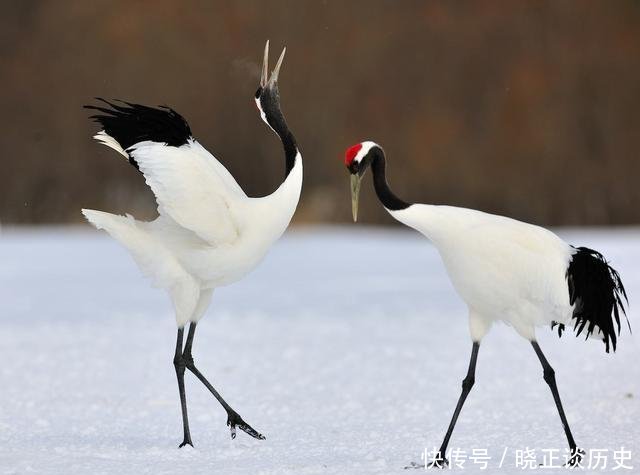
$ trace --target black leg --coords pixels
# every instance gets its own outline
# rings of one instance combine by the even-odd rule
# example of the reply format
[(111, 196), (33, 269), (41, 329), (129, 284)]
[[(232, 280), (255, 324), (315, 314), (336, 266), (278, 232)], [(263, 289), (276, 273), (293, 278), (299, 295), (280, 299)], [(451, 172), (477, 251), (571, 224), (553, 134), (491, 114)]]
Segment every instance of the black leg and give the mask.
[(192, 355), (192, 347), (196, 324), (191, 322), (182, 358), (185, 362), (187, 368), (205, 385), (226, 411), (228, 416), (227, 424), (230, 428), (232, 439), (236, 437), (236, 427), (242, 430), (252, 437), (259, 439), (265, 439), (265, 437), (254, 429), (241, 418), (241, 416), (234, 411), (205, 377), (196, 367)]
[(186, 367), (184, 359), (182, 357), (182, 348), (184, 327), (178, 328), (176, 347), (173, 362), (177, 376), (180, 398), (182, 415), (183, 429), (183, 435), (184, 433), (183, 441), (179, 446), (180, 448), (188, 444), (193, 447), (190, 434), (187, 410), (186, 397), (184, 379), (185, 369)]
[(536, 341), (532, 341), (531, 343), (543, 367), (543, 376), (545, 381), (549, 386), (551, 391), (561, 420), (567, 439), (571, 452), (571, 456), (566, 465), (575, 466), (581, 461), (584, 453), (581, 449), (578, 449), (575, 442), (572, 434), (563, 408), (558, 390), (556, 385), (555, 372), (547, 360)]
[(452, 418), (441, 446), (434, 460), (430, 465), (431, 467), (444, 468), (448, 463), (446, 456), (447, 447), (459, 415), (466, 399), (475, 381), (475, 372), (476, 364), (479, 348), (479, 342), (473, 342), (472, 351), (468, 371), (466, 376), (462, 382), (462, 391), (457, 404)]

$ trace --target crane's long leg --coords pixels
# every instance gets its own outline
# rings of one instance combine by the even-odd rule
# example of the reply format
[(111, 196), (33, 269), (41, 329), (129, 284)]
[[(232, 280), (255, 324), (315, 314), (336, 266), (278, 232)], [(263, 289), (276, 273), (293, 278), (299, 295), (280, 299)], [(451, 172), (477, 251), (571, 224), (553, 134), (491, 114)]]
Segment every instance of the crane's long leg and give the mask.
[(192, 345), (196, 327), (196, 322), (191, 322), (182, 358), (185, 362), (187, 368), (205, 385), (226, 411), (228, 416), (227, 425), (230, 427), (232, 439), (236, 437), (236, 427), (242, 430), (252, 437), (259, 439), (266, 439), (263, 435), (258, 432), (245, 422), (239, 414), (231, 408), (218, 392), (209, 382), (205, 377), (196, 367), (192, 355)]
[(462, 391), (458, 401), (447, 431), (441, 446), (434, 460), (429, 466), (443, 468), (448, 464), (448, 460), (446, 458), (446, 452), (449, 441), (460, 413), (465, 401), (475, 382), (475, 372), (476, 364), (479, 348), (479, 342), (473, 342), (471, 356), (468, 371), (466, 376), (462, 382)]
[(553, 396), (571, 451), (571, 455), (566, 465), (573, 466), (579, 464), (584, 453), (581, 449), (578, 449), (570, 429), (561, 401), (559, 393), (557, 388), (554, 369), (551, 366), (544, 355), (540, 347), (536, 341), (532, 341), (531, 343), (543, 367), (543, 376), (545, 381), (549, 386)]
[(173, 362), (177, 376), (180, 398), (182, 415), (183, 429), (184, 436), (183, 441), (179, 446), (180, 448), (188, 444), (193, 447), (190, 434), (187, 410), (186, 397), (184, 379), (185, 370), (186, 366), (182, 354), (184, 326), (178, 329), (176, 347)]

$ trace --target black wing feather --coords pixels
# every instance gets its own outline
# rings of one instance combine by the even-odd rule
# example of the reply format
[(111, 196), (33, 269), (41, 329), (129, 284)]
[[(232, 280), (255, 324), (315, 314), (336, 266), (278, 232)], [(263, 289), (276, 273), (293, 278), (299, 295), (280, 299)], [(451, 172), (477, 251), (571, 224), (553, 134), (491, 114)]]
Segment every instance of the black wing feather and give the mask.
[[(187, 143), (192, 136), (190, 128), (186, 120), (174, 110), (167, 106), (151, 107), (119, 100), (122, 105), (99, 98), (95, 98), (109, 106), (85, 105), (84, 108), (100, 112), (89, 117), (101, 126), (106, 133), (117, 141), (126, 153), (131, 146), (144, 141), (152, 141), (178, 147)], [(137, 168), (139, 167), (129, 153), (129, 162)]]

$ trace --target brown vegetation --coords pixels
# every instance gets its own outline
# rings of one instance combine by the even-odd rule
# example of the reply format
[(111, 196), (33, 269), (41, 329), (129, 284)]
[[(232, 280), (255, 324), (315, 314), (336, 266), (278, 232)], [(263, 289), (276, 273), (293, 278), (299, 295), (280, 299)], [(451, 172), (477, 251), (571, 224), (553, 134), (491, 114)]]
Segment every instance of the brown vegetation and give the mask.
[[(341, 164), (344, 148), (366, 138), (383, 144), (390, 159), (390, 183), (407, 200), (468, 206), (544, 224), (595, 224), (640, 222), (640, 161), (637, 156), (640, 133), (640, 3), (636, 1), (486, 1), (464, 2), (424, 1), (101, 1), (4, 1), (0, 6), (0, 171), (0, 222), (26, 223), (80, 221), (80, 206), (153, 217), (153, 201), (140, 176), (113, 152), (91, 141), (95, 128), (82, 106), (96, 96), (172, 106), (188, 119), (196, 137), (226, 165), (250, 194), (267, 194), (276, 187), (285, 170), (279, 144), (260, 121), (252, 101), (263, 42), (270, 37), (274, 51), (286, 43), (288, 50), (281, 76), (282, 107), (305, 155), (305, 184), (297, 221), (348, 221), (350, 214), (347, 173)], [(362, 201), (362, 220), (388, 221), (367, 185)]]

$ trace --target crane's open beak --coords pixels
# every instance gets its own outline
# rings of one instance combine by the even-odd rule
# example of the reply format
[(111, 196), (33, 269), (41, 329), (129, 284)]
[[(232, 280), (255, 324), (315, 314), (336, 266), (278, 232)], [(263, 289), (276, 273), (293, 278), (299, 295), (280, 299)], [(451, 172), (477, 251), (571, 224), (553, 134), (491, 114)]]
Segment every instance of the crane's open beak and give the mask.
[(265, 45), (263, 62), (262, 71), (260, 82), (260, 86), (264, 89), (268, 85), (271, 87), (276, 86), (278, 78), (280, 69), (286, 52), (286, 47), (284, 48), (270, 77), (268, 77), (268, 68), (269, 46), (269, 42), (268, 39)]
[(352, 213), (354, 222), (357, 222), (358, 211), (359, 195), (360, 191), (361, 179), (362, 179), (360, 175), (356, 173), (351, 175), (351, 187), (352, 209)]

